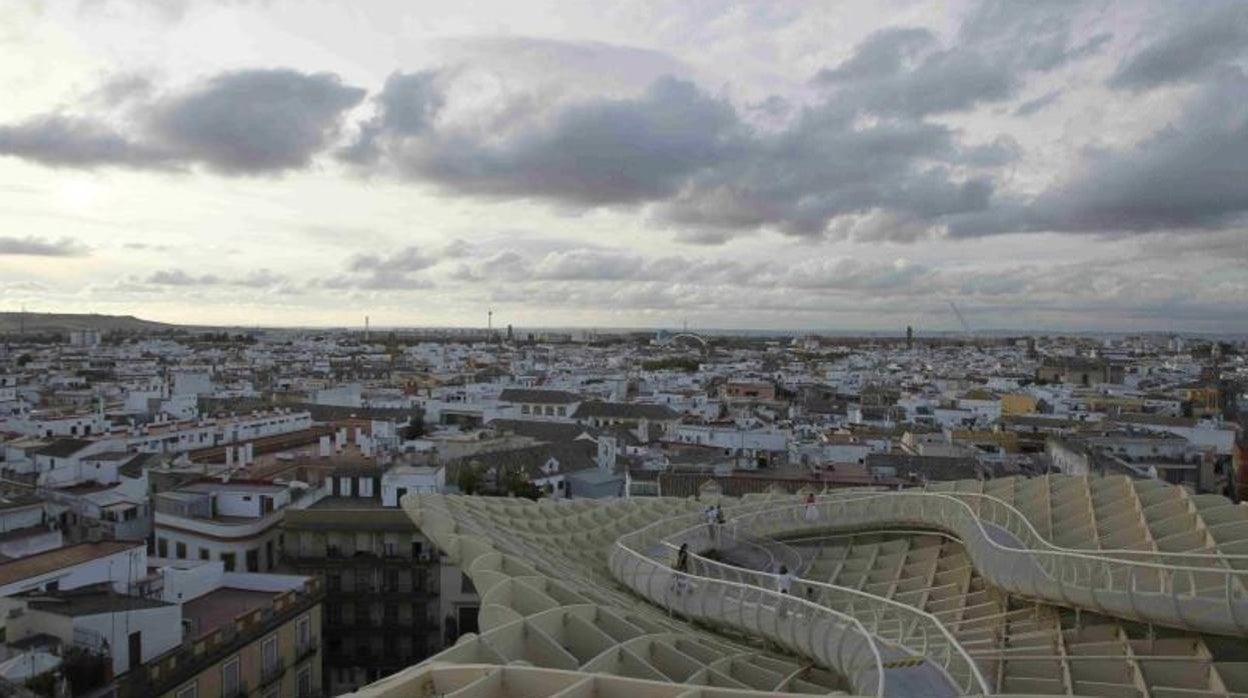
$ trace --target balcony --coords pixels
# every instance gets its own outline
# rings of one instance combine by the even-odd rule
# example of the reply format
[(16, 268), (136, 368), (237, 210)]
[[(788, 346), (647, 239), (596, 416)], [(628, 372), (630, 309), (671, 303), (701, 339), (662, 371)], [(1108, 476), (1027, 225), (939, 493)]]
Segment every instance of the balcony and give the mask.
[[(314, 578), (300, 588), (284, 592), (276, 596), (270, 606), (256, 609), (238, 616), (230, 623), (197, 640), (185, 642), (181, 647), (165, 654), (139, 668), (124, 675), (118, 683), (117, 695), (121, 698), (144, 698), (167, 693), (192, 677), (251, 643), (256, 643), (275, 629), (313, 608), (323, 601), (324, 593), (319, 579)], [(262, 682), (265, 686), (279, 677), (285, 666), (262, 667)], [(234, 698), (247, 694), (247, 687), (240, 687), (239, 691), (227, 697)]]
[(315, 638), (311, 638), (303, 642), (297, 644), (295, 664), (297, 664), (317, 653), (319, 649), (319, 641)]
[(280, 658), (275, 661), (266, 663), (262, 666), (261, 673), (261, 679), (258, 687), (262, 689), (281, 679), (286, 672), (286, 667)]

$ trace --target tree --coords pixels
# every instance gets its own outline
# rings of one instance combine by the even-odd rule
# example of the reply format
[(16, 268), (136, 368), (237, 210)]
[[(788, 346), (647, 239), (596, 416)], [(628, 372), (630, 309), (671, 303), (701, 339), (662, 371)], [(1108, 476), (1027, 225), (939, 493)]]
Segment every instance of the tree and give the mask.
[(542, 489), (530, 481), (521, 469), (507, 471), (500, 483), (500, 493), (502, 494), (534, 500), (540, 499), (543, 495)]
[(409, 440), (422, 438), (426, 433), (424, 421), (423, 411), (419, 411), (410, 416), (408, 424), (403, 429), (403, 439)]
[(457, 486), (463, 494), (471, 495), (480, 493), (482, 489), (482, 479), (481, 466), (477, 461), (473, 461), (460, 469), (457, 480)]

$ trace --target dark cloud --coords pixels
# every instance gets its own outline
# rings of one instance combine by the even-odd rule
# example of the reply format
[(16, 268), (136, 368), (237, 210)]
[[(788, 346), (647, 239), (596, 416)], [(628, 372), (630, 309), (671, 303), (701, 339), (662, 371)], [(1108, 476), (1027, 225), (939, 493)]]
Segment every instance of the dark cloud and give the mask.
[(957, 165), (998, 162), (1010, 156), (1003, 144), (962, 151), (948, 127), (912, 120), (856, 125), (854, 113), (833, 102), (804, 110), (788, 127), (772, 133), (750, 129), (730, 105), (681, 80), (662, 79), (637, 98), (581, 101), (529, 114), (509, 124), (505, 131), (478, 131), (438, 119), (446, 82), (435, 75), (393, 76), (378, 99), (380, 109), (347, 156), (358, 161), (364, 152), (380, 167), (463, 194), (492, 197), (524, 197), (577, 206), (652, 204), (654, 221), (679, 227), (687, 239), (721, 241), (735, 231), (769, 227), (800, 236), (822, 234), (836, 216), (882, 208), (925, 218), (984, 208), (993, 190), (989, 178), (961, 178), (953, 172)]
[(1074, 41), (1072, 27), (1075, 10), (1052, 3), (1006, 3), (986, 2), (977, 6), (961, 25), (956, 41), (950, 47), (942, 47), (932, 32), (922, 28), (888, 28), (872, 34), (857, 47), (852, 56), (840, 64), (817, 73), (813, 82), (831, 90), (839, 101), (866, 112), (912, 118), (971, 109), (980, 104), (1012, 98), (1023, 85), (1029, 73), (1049, 71), (1100, 51), (1112, 36), (1101, 33), (1081, 42)]
[(219, 286), (228, 286), (255, 289), (266, 289), (287, 286), (288, 280), (285, 276), (266, 269), (261, 269), (250, 272), (244, 276), (235, 278), (226, 278), (213, 274), (195, 275), (178, 269), (173, 270), (158, 270), (141, 281), (150, 285), (196, 287)]
[[(365, 90), (343, 85), (337, 76), (328, 73), (308, 74), (281, 69), (234, 71), (220, 74), (187, 90), (137, 102), (129, 96), (127, 109), (110, 119), (55, 113), (34, 117), (20, 124), (0, 126), (0, 152), (54, 166), (91, 167), (110, 165), (137, 168), (172, 168), (199, 165), (228, 174), (262, 174), (306, 167), (314, 156), (329, 146), (336, 136), (345, 112), (363, 101)], [(131, 94), (139, 87), (123, 83), (115, 89)], [(122, 122), (124, 130), (111, 125), (110, 121)]]
[(337, 76), (329, 73), (306, 74), (291, 70), (250, 70), (224, 73), (189, 91), (158, 102), (151, 111), (148, 123), (154, 137), (184, 158), (226, 173), (245, 174), (272, 172), (305, 167), (313, 156), (325, 148), (337, 133), (344, 112), (359, 104), (366, 94), (363, 89), (343, 85)]
[(1248, 5), (1242, 2), (1222, 3), (1209, 3), (1182, 4), (1180, 15), (1168, 23), (1166, 32), (1152, 43), (1123, 60), (1109, 82), (1111, 87), (1136, 91), (1146, 90), (1162, 85), (1204, 78), (1238, 58), (1248, 55)]
[(1248, 74), (1229, 68), (1214, 82), (1207, 85), (1176, 121), (1151, 137), (1122, 150), (1093, 150), (1086, 152), (1074, 176), (1028, 202), (1004, 202), (990, 210), (957, 217), (949, 230), (956, 235), (980, 235), (1022, 230), (1076, 232), (1085, 231), (1107, 232), (1216, 229), (1244, 222), (1248, 210)]
[(752, 138), (744, 151), (694, 175), (675, 197), (654, 206), (655, 219), (683, 230), (737, 231), (771, 227), (792, 235), (821, 235), (837, 217), (882, 209), (903, 217), (914, 216), (934, 223), (945, 215), (985, 209), (991, 197), (993, 183), (987, 178), (958, 179), (950, 169), (962, 157), (950, 129), (930, 123), (910, 121), (882, 121), (870, 126), (855, 125), (852, 115), (838, 112), (835, 106), (807, 110), (787, 131)]
[(134, 141), (105, 124), (96, 120), (57, 114), (32, 118), (15, 125), (0, 125), (0, 155), (9, 155), (56, 167), (89, 168), (104, 165), (114, 165), (138, 168), (171, 168), (177, 165), (175, 157), (169, 152), (159, 147)]
[(66, 257), (81, 256), (87, 253), (86, 249), (70, 238), (63, 238), (56, 240), (47, 240), (32, 236), (19, 237), (9, 236), (0, 236), (0, 256), (30, 256), (53, 257)]
[(428, 74), (393, 76), (378, 97), (379, 117), (365, 126), (360, 139), (346, 151), (345, 157), (357, 161), (375, 160), (384, 153), (384, 164), (410, 178), (432, 182), (454, 192), (493, 197), (532, 197), (585, 206), (638, 203), (672, 196), (690, 174), (727, 156), (739, 137), (740, 123), (731, 105), (708, 96), (690, 83), (669, 78), (659, 80), (638, 98), (586, 100), (557, 108), (551, 113), (531, 113), (499, 132), (496, 127), (433, 123), (444, 101), (438, 77)]
[(409, 74), (395, 73), (388, 78), (382, 91), (375, 99), (377, 113), (373, 118), (361, 125), (359, 135), (352, 144), (340, 151), (340, 157), (348, 162), (363, 164), (375, 162), (380, 155), (381, 139), (401, 139), (421, 136), (430, 129), (434, 118), (445, 102), (439, 83), (440, 75), (435, 70)]
[(416, 274), (438, 263), (438, 259), (413, 246), (396, 251), (391, 255), (365, 254), (357, 255), (350, 260), (346, 267), (349, 274), (333, 277), (319, 282), (322, 287), (339, 289), (352, 288), (372, 290), (399, 290), (428, 288), (432, 283)]
[(912, 64), (921, 51), (936, 45), (936, 38), (929, 30), (921, 28), (901, 28), (893, 27), (875, 32), (858, 45), (853, 55), (837, 66), (819, 71), (815, 81), (827, 84), (853, 82), (868, 79), (876, 79), (894, 76)]
[(1038, 97), (1024, 102), (1017, 107), (1013, 113), (1014, 116), (1021, 117), (1025, 117), (1033, 115), (1042, 111), (1053, 104), (1061, 97), (1061, 90), (1054, 90)]
[(149, 275), (144, 281), (148, 284), (167, 286), (209, 286), (222, 284), (223, 280), (219, 277), (211, 274), (195, 276), (181, 270), (160, 270)]

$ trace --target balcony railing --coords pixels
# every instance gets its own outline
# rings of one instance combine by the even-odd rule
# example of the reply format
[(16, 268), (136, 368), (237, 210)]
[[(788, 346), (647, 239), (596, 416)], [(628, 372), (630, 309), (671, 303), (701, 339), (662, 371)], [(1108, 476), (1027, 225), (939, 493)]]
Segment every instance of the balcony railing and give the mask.
[(271, 633), (274, 628), (289, 622), (322, 602), (324, 594), (320, 578), (313, 578), (300, 588), (277, 595), (270, 606), (244, 613), (206, 637), (188, 641), (180, 648), (167, 653), (138, 669), (128, 672), (118, 684), (120, 698), (136, 698), (163, 694), (243, 647)]
[(260, 686), (262, 688), (267, 686), (280, 679), (286, 673), (286, 667), (279, 657), (276, 661), (267, 662), (262, 666)]
[(296, 653), (296, 664), (317, 653), (319, 649), (319, 641), (315, 638), (310, 638), (297, 644)]

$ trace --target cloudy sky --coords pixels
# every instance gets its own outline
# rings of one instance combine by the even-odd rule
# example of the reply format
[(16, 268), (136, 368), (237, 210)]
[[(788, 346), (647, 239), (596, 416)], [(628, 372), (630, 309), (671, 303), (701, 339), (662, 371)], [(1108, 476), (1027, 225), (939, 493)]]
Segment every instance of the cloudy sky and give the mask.
[(815, 2), (459, 0), (455, 2), (271, 0), (12, 0), (0, 11), (0, 310), (124, 313), (173, 322), (298, 325), (416, 325), (482, 326), (491, 307), (497, 323), (524, 326), (664, 326), (829, 329), (954, 329), (953, 301), (975, 328), (1248, 331), (1248, 2)]

